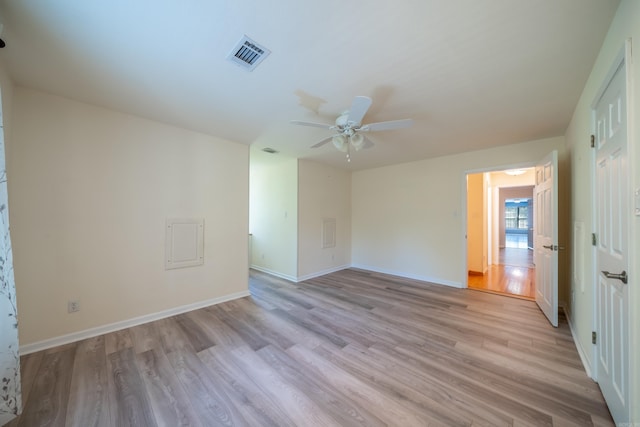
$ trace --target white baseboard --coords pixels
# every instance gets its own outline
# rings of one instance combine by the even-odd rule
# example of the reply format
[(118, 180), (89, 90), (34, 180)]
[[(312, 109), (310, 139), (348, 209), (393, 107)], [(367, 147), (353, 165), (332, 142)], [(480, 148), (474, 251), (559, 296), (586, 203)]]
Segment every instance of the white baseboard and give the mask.
[(351, 267), (351, 265), (346, 265), (335, 267), (325, 270), (308, 274), (303, 276), (297, 276), (297, 277), (288, 275), (265, 268), (259, 266), (251, 265), (251, 269), (266, 273), (292, 282), (296, 283), (318, 277), (328, 274), (346, 269)]
[(447, 286), (457, 288), (464, 288), (464, 285), (461, 283), (443, 279), (430, 277), (411, 274), (406, 273), (392, 270), (382, 269), (375, 267), (359, 264), (352, 264), (352, 267), (355, 268), (386, 274), (417, 280), (423, 281), (435, 284)]
[(172, 308), (159, 312), (141, 316), (126, 320), (92, 328), (48, 339), (20, 346), (20, 355), (24, 355), (93, 337), (123, 329), (176, 315), (251, 295), (247, 290), (215, 298)]
[(564, 312), (567, 318), (572, 337), (581, 361), (588, 377), (595, 380), (592, 374), (591, 364), (590, 366), (589, 360), (586, 356), (586, 353), (580, 341), (577, 337), (570, 314), (569, 309), (568, 311), (565, 304), (561, 304), (560, 306)]
[(297, 282), (297, 278), (294, 276), (287, 275), (282, 273), (271, 270), (270, 269), (254, 265), (251, 265), (250, 268), (255, 270), (269, 274), (289, 281), (296, 282)]
[(325, 270), (318, 272), (313, 273), (302, 276), (298, 276), (296, 282), (299, 282), (311, 279), (339, 271), (350, 268), (352, 266), (350, 265), (344, 265), (336, 267), (335, 267)]

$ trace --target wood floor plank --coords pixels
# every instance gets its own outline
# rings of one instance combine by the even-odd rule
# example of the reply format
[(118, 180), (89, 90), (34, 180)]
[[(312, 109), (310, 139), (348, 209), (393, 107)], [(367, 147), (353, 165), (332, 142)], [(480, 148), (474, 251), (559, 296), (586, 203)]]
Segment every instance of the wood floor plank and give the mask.
[(119, 426), (157, 426), (147, 392), (135, 361), (135, 353), (132, 346), (123, 348), (107, 355), (107, 363), (109, 392), (111, 404), (110, 410), (112, 423)]
[[(390, 396), (402, 396), (402, 401), (414, 413), (425, 412), (428, 416), (432, 417), (442, 424), (452, 426), (462, 426), (471, 425), (474, 415), (460, 410), (452, 410), (452, 406), (443, 403), (448, 400), (443, 396), (436, 393), (432, 394), (415, 388), (407, 378), (403, 378), (385, 367), (376, 364), (373, 358), (366, 356), (370, 354), (366, 350), (358, 352), (353, 350), (359, 346), (351, 344), (341, 349), (322, 346), (317, 347), (314, 351), (325, 359), (366, 383), (375, 387)], [(508, 419), (498, 425), (507, 426), (511, 421)]]
[(270, 310), (261, 310), (261, 306), (259, 302), (252, 298), (243, 298), (235, 301), (251, 314), (265, 327), (277, 331), (281, 334), (289, 338), (291, 342), (280, 346), (283, 348), (288, 348), (296, 343), (301, 343), (311, 348), (321, 344), (325, 341), (314, 334), (309, 334), (307, 330), (294, 322), (291, 322), (278, 316), (274, 312), (275, 307)]
[(109, 410), (110, 406), (108, 390), (107, 368), (104, 335), (79, 341), (75, 354), (70, 394), (67, 409), (66, 426), (106, 427), (113, 424), (111, 419)]
[(382, 426), (387, 425), (367, 409), (356, 405), (340, 390), (327, 386), (322, 379), (309, 370), (305, 369), (284, 351), (274, 346), (269, 346), (261, 349), (257, 352), (267, 364), (277, 370), (281, 376), (301, 390), (306, 390), (311, 399), (328, 413), (330, 412), (340, 426)]
[(286, 311), (279, 309), (272, 310), (272, 312), (284, 319), (297, 325), (305, 329), (310, 333), (314, 334), (319, 337), (323, 338), (336, 345), (342, 347), (348, 344), (346, 340), (331, 330), (315, 322), (306, 314), (304, 310), (293, 309)]
[(535, 300), (535, 268), (531, 268), (518, 266), (499, 264), (494, 264), (489, 266), (487, 271), (483, 274), (468, 274), (468, 287), (474, 289), (525, 298), (529, 300)]
[(422, 406), (425, 404), (418, 396), (423, 395), (428, 398), (431, 404), (436, 406), (433, 412), (440, 412), (442, 417), (449, 417), (453, 414), (459, 414), (470, 420), (473, 425), (492, 426), (510, 426), (514, 422), (511, 417), (490, 406), (484, 405), (470, 405), (475, 401), (447, 384), (432, 379), (425, 375), (400, 366), (397, 362), (368, 349), (363, 349), (353, 345), (349, 345), (343, 349), (344, 357), (352, 358), (360, 361), (361, 366), (375, 368), (374, 372), (383, 373), (392, 381), (400, 383), (392, 387), (404, 387), (410, 389), (409, 393), (417, 397), (415, 404)]
[(145, 352), (137, 354), (136, 358), (149, 398), (152, 409), (159, 426), (173, 427), (184, 426), (203, 426), (198, 415), (191, 405), (190, 400), (171, 365), (163, 352), (151, 349)]
[(557, 329), (551, 326), (534, 302), (356, 269), (347, 269), (298, 283), (251, 271), (249, 296), (22, 357), (24, 412), (8, 426), (211, 426), (295, 426), (299, 425), (360, 426), (400, 425), (405, 426), (614, 426), (597, 385), (585, 373), (564, 313), (559, 313)]
[(233, 316), (220, 307), (209, 307), (208, 312), (214, 315), (236, 333), (252, 350), (256, 351), (263, 347), (269, 345), (269, 341), (261, 334), (245, 322)]
[(257, 316), (254, 303), (252, 307), (244, 303), (249, 301), (249, 298), (243, 298), (225, 303), (221, 308), (241, 322), (245, 324), (259, 335), (265, 338), (268, 343), (277, 343), (281, 348), (285, 349), (295, 344), (295, 341), (290, 338), (285, 334), (281, 333), (279, 329), (275, 327), (271, 327), (269, 322), (263, 317)]
[(524, 375), (519, 371), (511, 371), (501, 366), (486, 362), (474, 356), (468, 356), (460, 352), (453, 352), (449, 349), (439, 349), (434, 346), (413, 347), (413, 350), (427, 356), (432, 360), (439, 361), (463, 372), (468, 376), (471, 372), (476, 381), (492, 385), (492, 389), (507, 396), (520, 396), (527, 399), (531, 406), (538, 409), (549, 408), (556, 414), (565, 418), (578, 421), (587, 426), (591, 415), (586, 412), (575, 408), (585, 408), (589, 407), (590, 402), (582, 399), (571, 390), (559, 387), (552, 383), (541, 381), (537, 378)]
[(296, 425), (321, 426), (338, 425), (337, 421), (329, 414), (323, 412), (319, 406), (302, 391), (293, 384), (283, 379), (280, 374), (266, 363), (252, 349), (240, 347), (230, 351), (236, 363), (252, 380), (264, 394), (269, 396), (273, 402), (279, 405), (282, 410), (286, 410), (289, 417)]
[(27, 427), (48, 426), (65, 426), (67, 404), (69, 397), (75, 350), (75, 346), (65, 346), (65, 350), (52, 352), (45, 352), (22, 415), (19, 420), (18, 425)]
[(271, 396), (263, 393), (255, 383), (247, 372), (238, 365), (230, 350), (219, 347), (213, 347), (197, 354), (203, 362), (218, 380), (216, 384), (242, 409), (241, 413), (247, 420), (246, 425), (275, 426), (296, 426), (288, 415), (286, 411), (274, 402)]
[(212, 380), (202, 362), (195, 353), (176, 351), (167, 355), (177, 376), (185, 389), (185, 393), (189, 396), (194, 409), (199, 415), (200, 419), (204, 425), (219, 425), (223, 426), (242, 425), (246, 422), (234, 403)]
[(215, 345), (215, 342), (211, 334), (208, 334), (203, 326), (197, 322), (193, 320), (189, 313), (179, 315), (175, 316), (176, 323), (182, 330), (182, 331), (189, 341), (194, 350), (198, 352)]
[(209, 307), (199, 310), (198, 310), (187, 313), (188, 316), (193, 319), (196, 323), (202, 327), (204, 331), (216, 345), (223, 346), (227, 348), (233, 348), (244, 345), (243, 339), (232, 329), (230, 327), (209, 311)]
[(106, 353), (109, 354), (114, 353), (121, 350), (129, 348), (133, 348), (133, 342), (131, 336), (130, 329), (123, 329), (109, 333), (105, 335), (105, 345)]
[(158, 329), (159, 322), (151, 322), (134, 326), (129, 329), (134, 348), (136, 353), (142, 353), (150, 350), (162, 348), (162, 344), (161, 335)]
[(408, 367), (411, 366), (415, 369), (429, 371), (429, 377), (447, 386), (453, 386), (458, 391), (479, 400), (485, 405), (491, 405), (514, 419), (514, 425), (516, 420), (522, 425), (552, 426), (552, 416), (529, 406), (525, 402), (494, 391), (492, 384), (483, 384), (468, 376), (466, 371), (459, 372), (446, 363), (440, 363), (432, 360), (426, 356), (415, 352), (413, 348), (399, 347), (392, 349), (377, 346), (372, 350), (384, 354), (388, 354)]
[(184, 333), (184, 331), (178, 324), (176, 315), (168, 318), (161, 319), (153, 323), (157, 325), (158, 338), (160, 341), (160, 348), (167, 354), (176, 351), (196, 352), (187, 336)]
[(507, 357), (480, 347), (471, 346), (462, 342), (456, 343), (456, 350), (464, 354), (486, 362), (494, 364), (502, 369), (506, 369), (517, 372), (522, 375), (539, 379), (549, 384), (572, 391), (591, 401), (597, 401), (600, 407), (594, 410), (599, 411), (604, 410), (602, 396), (599, 390), (593, 387), (593, 381), (587, 378), (586, 374), (583, 375), (585, 380), (582, 384), (574, 379), (551, 371), (542, 366), (530, 363), (530, 362), (511, 357)]
[(317, 354), (313, 351), (302, 346), (297, 345), (288, 349), (287, 353), (304, 366), (320, 376), (333, 387), (342, 391), (353, 401), (362, 407), (369, 408), (385, 408), (375, 413), (381, 420), (389, 425), (402, 425), (411, 426), (428, 425), (432, 423), (439, 424), (437, 419), (424, 414), (418, 414), (403, 406), (398, 397), (392, 397), (387, 395), (380, 390), (360, 380)]

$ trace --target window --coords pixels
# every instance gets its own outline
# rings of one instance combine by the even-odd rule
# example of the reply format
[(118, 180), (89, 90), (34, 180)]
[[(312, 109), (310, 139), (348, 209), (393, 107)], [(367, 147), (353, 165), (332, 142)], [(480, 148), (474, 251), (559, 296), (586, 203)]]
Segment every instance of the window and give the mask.
[(526, 205), (526, 201), (517, 203), (513, 202), (507, 202), (505, 208), (505, 229), (528, 229), (528, 206)]

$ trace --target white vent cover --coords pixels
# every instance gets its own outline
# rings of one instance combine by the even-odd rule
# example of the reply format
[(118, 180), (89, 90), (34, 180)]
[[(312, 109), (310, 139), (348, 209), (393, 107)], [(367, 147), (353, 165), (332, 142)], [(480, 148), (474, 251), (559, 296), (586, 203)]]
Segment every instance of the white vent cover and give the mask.
[(245, 35), (244, 35), (227, 57), (227, 59), (237, 64), (250, 71), (256, 68), (270, 53), (270, 51), (257, 43)]

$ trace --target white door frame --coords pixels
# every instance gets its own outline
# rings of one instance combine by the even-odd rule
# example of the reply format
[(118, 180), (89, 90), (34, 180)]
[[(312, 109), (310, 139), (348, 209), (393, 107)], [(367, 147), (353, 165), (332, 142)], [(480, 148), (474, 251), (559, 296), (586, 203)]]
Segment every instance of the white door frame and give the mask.
[[(461, 217), (463, 225), (461, 237), (464, 249), (463, 254), (464, 259), (463, 266), (463, 275), (462, 288), (468, 288), (468, 260), (467, 251), (468, 247), (467, 234), (467, 212), (468, 208), (467, 203), (467, 175), (493, 172), (497, 172), (516, 169), (525, 169), (534, 168), (537, 162), (526, 162), (524, 163), (516, 163), (499, 166), (476, 169), (467, 170), (463, 172), (462, 187), (462, 210)], [(489, 254), (487, 258), (491, 258)]]

